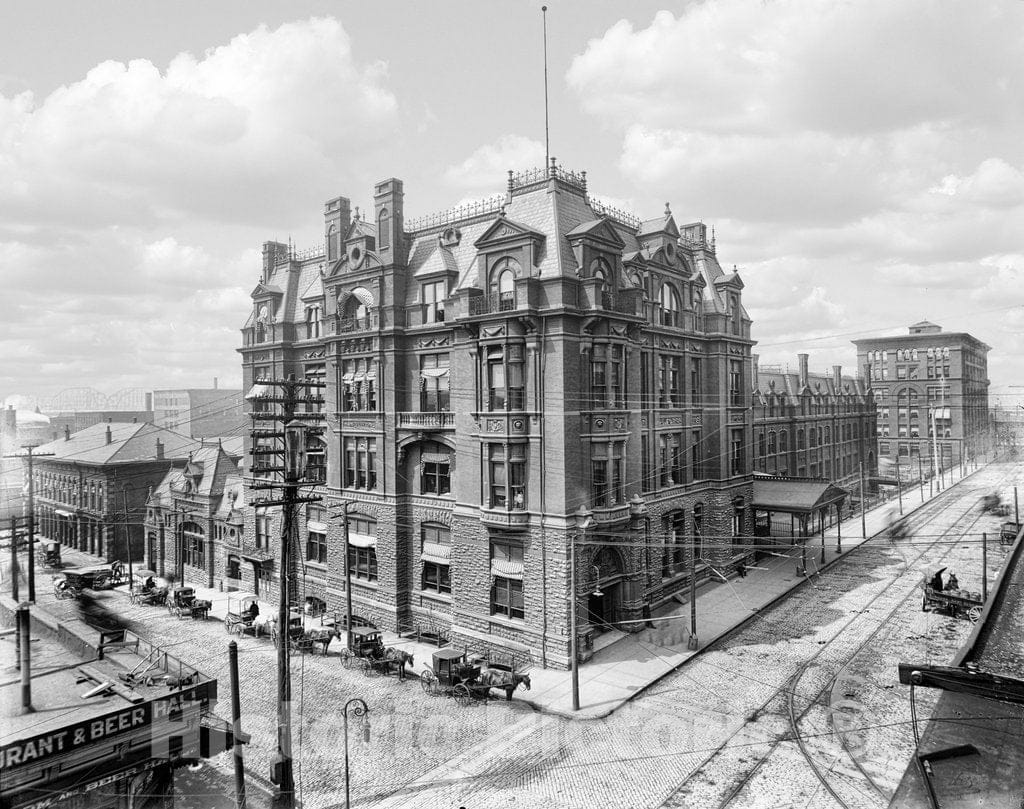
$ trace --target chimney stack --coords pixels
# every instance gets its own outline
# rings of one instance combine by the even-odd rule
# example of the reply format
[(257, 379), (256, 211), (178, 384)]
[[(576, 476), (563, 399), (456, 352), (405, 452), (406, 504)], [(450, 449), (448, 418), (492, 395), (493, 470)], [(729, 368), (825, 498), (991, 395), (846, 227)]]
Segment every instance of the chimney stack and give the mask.
[(106, 428), (106, 444), (112, 444), (112, 434), (111, 427), (108, 425)]
[(156, 459), (160, 460), (164, 459), (164, 446), (163, 442), (159, 439), (157, 439), (156, 444)]
[(799, 387), (802, 389), (808, 386), (809, 377), (808, 366), (809, 355), (805, 353), (798, 354), (799, 366)]
[(842, 365), (833, 365), (833, 380), (836, 391), (840, 391), (842, 384)]
[(71, 433), (69, 425), (65, 425), (64, 429), (65, 441), (69, 441)]
[(751, 354), (752, 362), (752, 368), (753, 386), (755, 390), (759, 389), (759, 354)]
[(213, 388), (215, 391), (218, 387), (218, 378), (214, 376), (213, 384)]

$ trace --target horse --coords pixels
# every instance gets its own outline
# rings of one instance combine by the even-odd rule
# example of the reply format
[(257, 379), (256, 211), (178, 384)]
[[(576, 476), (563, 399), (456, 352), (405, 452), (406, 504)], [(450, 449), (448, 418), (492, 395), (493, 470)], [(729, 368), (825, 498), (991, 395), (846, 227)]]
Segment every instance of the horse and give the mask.
[(383, 659), (387, 662), (389, 670), (391, 666), (395, 666), (400, 680), (405, 680), (406, 673), (405, 668), (407, 664), (412, 668), (414, 665), (414, 654), (395, 648), (387, 648), (384, 653)]
[(335, 637), (340, 637), (340, 633), (333, 628), (314, 628), (306, 631), (305, 635), (311, 644), (322, 644), (322, 654), (326, 655), (330, 644)]
[(504, 689), (506, 696), (506, 701), (511, 701), (513, 692), (522, 684), (529, 691), (531, 686), (530, 674), (510, 672), (499, 669), (488, 669), (481, 673), (478, 682), (491, 688)]

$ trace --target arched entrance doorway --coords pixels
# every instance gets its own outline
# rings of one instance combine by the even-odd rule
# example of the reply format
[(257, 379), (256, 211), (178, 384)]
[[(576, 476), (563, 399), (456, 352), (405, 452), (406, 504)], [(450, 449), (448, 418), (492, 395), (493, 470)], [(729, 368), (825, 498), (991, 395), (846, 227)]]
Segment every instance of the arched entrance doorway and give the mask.
[(625, 574), (620, 553), (612, 547), (603, 547), (594, 554), (587, 576), (587, 610), (586, 621), (592, 627), (595, 634), (615, 628), (614, 624), (623, 619), (622, 608), (622, 597)]

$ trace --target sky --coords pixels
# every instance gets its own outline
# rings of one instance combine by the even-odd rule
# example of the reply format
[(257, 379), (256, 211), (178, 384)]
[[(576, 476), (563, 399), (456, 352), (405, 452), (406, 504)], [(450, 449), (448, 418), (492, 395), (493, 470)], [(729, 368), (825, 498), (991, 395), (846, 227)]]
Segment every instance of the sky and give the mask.
[[(542, 18), (539, 2), (198, 2), (6, 2), (0, 47), (0, 394), (51, 396), (66, 388), (91, 387), (108, 394), (125, 389), (240, 385), (239, 330), (249, 314), (262, 241), (292, 239), (299, 249), (322, 242), (323, 202), (340, 194), (368, 209), (376, 180), (402, 178), (407, 218), (503, 192), (508, 171), (541, 165), (545, 150)], [(796, 353), (808, 352), (812, 370), (857, 364), (852, 338), (906, 333), (907, 325), (926, 319), (988, 343), (992, 403), (1024, 400), (1024, 0), (714, 0), (674, 3), (549, 0), (547, 13), (550, 151), (566, 169), (586, 170), (593, 195), (646, 219), (660, 215), (668, 201), (679, 224), (700, 220), (716, 228), (718, 260), (739, 272), (761, 363), (796, 367)]]

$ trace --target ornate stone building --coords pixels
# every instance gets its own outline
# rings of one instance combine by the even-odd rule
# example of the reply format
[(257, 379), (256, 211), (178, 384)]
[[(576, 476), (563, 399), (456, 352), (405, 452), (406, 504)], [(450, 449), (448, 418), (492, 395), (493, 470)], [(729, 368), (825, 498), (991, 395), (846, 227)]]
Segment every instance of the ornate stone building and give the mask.
[[(325, 441), (311, 440), (310, 452), (327, 456), (322, 505), (308, 505), (299, 521), (297, 600), (314, 597), (343, 612), (346, 558), (352, 570), (354, 614), (390, 630), (428, 629), (477, 650), (502, 650), (544, 666), (566, 667), (569, 654), (569, 604), (575, 602), (583, 643), (605, 627), (639, 628), (643, 616), (688, 587), (691, 552), (699, 578), (731, 567), (748, 554), (752, 531), (751, 334), (738, 273), (722, 271), (703, 223), (678, 226), (670, 211), (645, 222), (590, 198), (585, 175), (552, 167), (510, 176), (503, 196), (417, 221), (405, 220), (402, 182), (393, 178), (376, 184), (372, 207), (364, 217), (342, 196), (329, 201), (324, 210), (325, 248), (300, 254), (277, 242), (264, 243), (262, 272), (243, 334), (244, 385), (254, 411), (273, 409), (260, 380), (294, 374), (327, 383)], [(278, 508), (257, 508), (247, 521), (242, 554), (275, 547), (281, 532)], [(576, 548), (576, 582), (568, 581), (571, 544)], [(263, 434), (252, 440), (256, 449), (274, 438)]]

